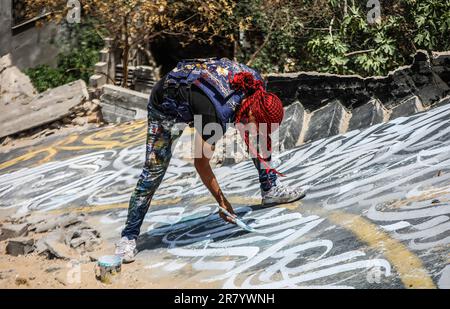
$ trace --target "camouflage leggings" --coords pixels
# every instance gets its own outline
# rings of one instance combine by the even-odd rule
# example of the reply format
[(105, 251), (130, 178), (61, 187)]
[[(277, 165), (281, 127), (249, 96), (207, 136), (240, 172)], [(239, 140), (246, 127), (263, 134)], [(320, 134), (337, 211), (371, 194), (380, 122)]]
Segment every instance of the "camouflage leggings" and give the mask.
[(140, 233), (140, 229), (151, 202), (152, 197), (164, 178), (165, 173), (169, 165), (172, 155), (172, 148), (173, 142), (183, 133), (176, 124), (176, 120), (171, 117), (168, 117), (149, 105), (148, 114), (148, 127), (146, 149), (146, 154), (144, 167), (130, 201), (126, 226), (122, 233), (122, 237), (126, 237), (130, 239), (136, 239)]

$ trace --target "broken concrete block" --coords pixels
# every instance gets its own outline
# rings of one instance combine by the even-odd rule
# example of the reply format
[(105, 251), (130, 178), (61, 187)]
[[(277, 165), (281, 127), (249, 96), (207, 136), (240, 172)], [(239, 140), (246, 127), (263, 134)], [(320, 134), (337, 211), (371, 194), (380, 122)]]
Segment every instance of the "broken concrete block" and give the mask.
[(39, 223), (40, 223), (46, 220), (49, 217), (46, 215), (32, 215), (34, 216), (27, 217), (25, 222), (29, 224), (29, 230), (31, 231), (33, 227)]
[(29, 77), (20, 71), (17, 67), (13, 66), (9, 66), (4, 69), (0, 75), (0, 111), (8, 112), (7, 106), (9, 109), (13, 109), (7, 105), (11, 105), (15, 108), (21, 105), (25, 105), (30, 103), (32, 99), (37, 93), (33, 86)]
[(95, 73), (99, 74), (100, 75), (106, 76), (108, 72), (108, 66), (107, 62), (99, 62), (95, 64)]
[(72, 239), (81, 237), (82, 233), (86, 230), (91, 231), (96, 231), (90, 227), (87, 223), (83, 222), (82, 223), (75, 225), (71, 227), (67, 230), (65, 232), (65, 243), (69, 246)]
[(279, 131), (274, 133), (277, 138), (273, 139), (274, 145), (273, 149), (279, 149), (281, 153), (286, 150), (294, 148), (297, 145), (303, 125), (303, 121), (305, 112), (304, 108), (300, 102), (296, 102), (290, 106), (285, 109), (285, 113), (283, 121), (279, 129)]
[(409, 78), (415, 84), (412, 92), (420, 98), (421, 103), (424, 106), (430, 106), (444, 96), (450, 89), (448, 85), (440, 77), (433, 69), (428, 53), (424, 50), (419, 50), (415, 56), (411, 71)]
[(41, 222), (32, 227), (33, 230), (37, 233), (43, 233), (54, 230), (57, 226), (57, 223), (55, 222), (51, 222), (43, 221), (45, 222)]
[(42, 221), (33, 226), (32, 229), (33, 230), (37, 233), (43, 233), (54, 230), (58, 227), (65, 228), (71, 225), (77, 224), (83, 222), (83, 217), (76, 214), (69, 214), (58, 218), (53, 218), (49, 220)]
[(57, 221), (59, 227), (64, 228), (69, 227), (69, 226), (83, 222), (84, 219), (82, 215), (73, 214), (69, 214), (59, 218)]
[(97, 239), (96, 231), (94, 230), (82, 230), (77, 237), (74, 237), (70, 242), (70, 246), (73, 248), (77, 248), (83, 244), (86, 244), (96, 239)]
[(82, 79), (57, 88), (49, 90), (34, 97), (28, 105), (21, 105), (14, 108), (3, 109), (0, 104), (0, 138), (6, 136), (14, 134), (50, 123), (51, 123), (70, 115), (72, 113), (71, 109), (83, 103), (89, 96), (86, 85)]
[(315, 141), (324, 138), (331, 136), (337, 135), (343, 133), (346, 120), (349, 114), (344, 107), (339, 101), (335, 100), (324, 107), (320, 109), (315, 111), (311, 114), (311, 118), (304, 139), (305, 142)]
[(348, 131), (350, 131), (367, 128), (376, 124), (382, 123), (387, 117), (388, 112), (383, 106), (380, 101), (374, 99), (366, 104), (354, 109), (352, 112), (352, 116), (349, 123), (349, 127)]
[(374, 98), (378, 99), (389, 110), (398, 105), (398, 103), (412, 95), (417, 95), (425, 107), (434, 104), (450, 92), (450, 52), (444, 52), (434, 53), (431, 62), (426, 51), (419, 50), (415, 56), (413, 64), (401, 67), (391, 72), (386, 76), (380, 76), (363, 78), (357, 75), (341, 75), (311, 72), (303, 72), (283, 74), (271, 74), (265, 77), (268, 81), (268, 90), (276, 93), (285, 105), (299, 100), (307, 111), (315, 111), (331, 100), (338, 100), (347, 108), (354, 106), (362, 106)]
[(63, 243), (52, 240), (47, 240), (46, 242), (48, 250), (50, 254), (50, 259), (55, 258), (57, 259), (70, 260), (75, 257), (75, 255), (73, 251), (71, 251), (69, 247), (68, 247), (64, 244)]
[(30, 215), (31, 214), (24, 214), (26, 215), (16, 213), (16, 214), (8, 216), (5, 221), (13, 224), (17, 224), (28, 223), (28, 219)]
[(40, 255), (44, 255), (48, 257), (46, 258), (53, 259), (58, 259), (69, 260), (77, 256), (64, 242), (64, 234), (62, 230), (56, 230), (36, 242), (36, 252)]
[(100, 56), (100, 61), (102, 62), (106, 62), (107, 64), (110, 59), (110, 53), (108, 49), (106, 48), (103, 49), (99, 52)]
[(402, 102), (397, 106), (392, 109), (392, 114), (391, 112), (390, 120), (392, 120), (401, 117), (405, 117), (413, 115), (417, 113), (417, 112), (424, 111), (425, 109), (421, 101), (418, 96), (414, 96), (407, 99)]
[(271, 74), (267, 76), (268, 86), (268, 91), (275, 93), (282, 101), (285, 106), (294, 103), (298, 99), (303, 102), (302, 98), (298, 98), (298, 90), (302, 82), (301, 74), (297, 73), (285, 73), (283, 74)]
[(143, 93), (150, 94), (156, 82), (157, 78), (155, 71), (156, 71), (154, 67), (146, 66), (137, 66), (134, 72), (134, 88), (135, 90)]
[(92, 75), (89, 80), (89, 86), (93, 88), (100, 88), (104, 86), (107, 82), (107, 77), (104, 75), (98, 74), (94, 74), (96, 75)]
[(24, 256), (34, 251), (34, 241), (33, 239), (25, 238), (16, 238), (14, 239), (10, 239), (6, 247), (6, 254), (18, 257), (16, 256)]
[(0, 237), (0, 241), (2, 241), (8, 239), (15, 238), (23, 236), (26, 236), (28, 232), (28, 224), (5, 224), (7, 225), (2, 225), (1, 229)]

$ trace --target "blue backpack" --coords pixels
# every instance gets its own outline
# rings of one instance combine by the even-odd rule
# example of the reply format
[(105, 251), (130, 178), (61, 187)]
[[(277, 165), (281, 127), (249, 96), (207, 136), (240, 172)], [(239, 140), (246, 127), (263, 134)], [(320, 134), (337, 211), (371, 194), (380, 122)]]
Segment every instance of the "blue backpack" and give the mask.
[(259, 80), (264, 81), (260, 74), (253, 69), (243, 64), (238, 63), (225, 58), (210, 58), (208, 59), (200, 59), (184, 60), (178, 63), (176, 68), (169, 72), (164, 82), (164, 98), (161, 107), (164, 112), (176, 117), (177, 121), (188, 123), (192, 122), (194, 118), (189, 103), (189, 98), (177, 95), (180, 87), (184, 87), (189, 91), (193, 84), (200, 88), (208, 97), (214, 105), (215, 109), (222, 126), (225, 130), (227, 123), (234, 123), (236, 112), (245, 96), (241, 91), (237, 91), (231, 88), (229, 81), (239, 72), (250, 72)]

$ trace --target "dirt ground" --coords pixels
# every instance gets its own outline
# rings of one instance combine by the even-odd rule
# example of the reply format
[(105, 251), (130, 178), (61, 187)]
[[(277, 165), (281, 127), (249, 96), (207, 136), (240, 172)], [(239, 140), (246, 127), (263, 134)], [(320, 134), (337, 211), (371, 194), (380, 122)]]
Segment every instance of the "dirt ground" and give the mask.
[[(186, 277), (161, 275), (158, 271), (153, 268), (146, 266), (148, 257), (137, 259), (134, 263), (122, 265), (122, 270), (120, 274), (116, 276), (111, 284), (105, 284), (96, 279), (95, 274), (95, 270), (96, 262), (88, 262), (82, 263), (60, 260), (49, 260), (44, 257), (33, 254), (25, 256), (13, 257), (5, 254), (6, 242), (0, 242), (0, 289), (45, 289), (49, 288), (66, 289), (96, 289), (100, 288), (115, 289), (149, 289), (172, 288), (188, 288), (192, 289), (209, 288), (214, 288), (207, 283), (203, 283), (194, 275)], [(113, 246), (105, 246), (98, 251), (93, 253), (94, 256), (100, 256), (111, 252)]]

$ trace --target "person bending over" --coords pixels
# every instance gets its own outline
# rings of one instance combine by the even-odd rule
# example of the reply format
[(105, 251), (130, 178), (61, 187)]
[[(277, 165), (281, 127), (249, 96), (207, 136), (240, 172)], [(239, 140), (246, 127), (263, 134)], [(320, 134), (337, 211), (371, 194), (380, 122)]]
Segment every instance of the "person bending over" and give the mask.
[[(225, 132), (229, 124), (235, 124), (242, 136), (253, 159), (254, 164), (258, 172), (262, 196), (262, 205), (275, 205), (294, 202), (305, 197), (304, 190), (291, 188), (282, 184), (277, 177), (282, 174), (270, 167), (271, 153), (271, 132), (279, 126), (282, 121), (284, 114), (282, 102), (275, 94), (267, 92), (265, 83), (259, 72), (243, 64), (223, 58), (185, 60), (179, 62), (176, 67), (159, 81), (153, 88), (148, 105), (148, 127), (145, 162), (143, 170), (130, 200), (126, 225), (122, 232), (120, 241), (116, 245), (116, 254), (121, 256), (125, 264), (134, 261), (136, 250), (136, 240), (140, 233), (140, 229), (153, 197), (163, 178), (168, 167), (172, 154), (172, 143), (183, 133), (174, 126), (178, 123), (186, 123), (195, 126), (197, 133), (195, 145), (195, 167), (202, 181), (212, 194), (221, 209), (225, 209), (229, 215), (219, 210), (220, 217), (229, 223), (234, 223), (235, 214), (231, 205), (223, 193), (210, 165), (210, 160), (216, 143)], [(201, 122), (193, 120), (201, 116)], [(253, 142), (255, 135), (257, 142)], [(217, 129), (211, 130), (211, 126)]]

